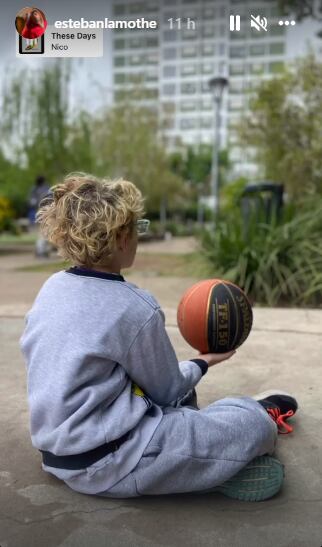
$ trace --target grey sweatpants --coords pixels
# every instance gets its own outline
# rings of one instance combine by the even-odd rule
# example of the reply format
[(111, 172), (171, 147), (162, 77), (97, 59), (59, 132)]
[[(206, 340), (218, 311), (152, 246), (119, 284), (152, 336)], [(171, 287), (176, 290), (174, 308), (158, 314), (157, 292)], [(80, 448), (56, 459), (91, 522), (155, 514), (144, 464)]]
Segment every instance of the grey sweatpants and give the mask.
[(162, 419), (144, 452), (142, 458), (132, 472), (110, 489), (99, 494), (105, 497), (123, 498), (144, 495), (155, 495), (209, 490), (228, 480), (256, 457), (265, 454), (273, 454), (277, 439), (277, 426), (260, 404), (251, 397), (221, 399), (200, 410), (188, 406), (166, 407)]

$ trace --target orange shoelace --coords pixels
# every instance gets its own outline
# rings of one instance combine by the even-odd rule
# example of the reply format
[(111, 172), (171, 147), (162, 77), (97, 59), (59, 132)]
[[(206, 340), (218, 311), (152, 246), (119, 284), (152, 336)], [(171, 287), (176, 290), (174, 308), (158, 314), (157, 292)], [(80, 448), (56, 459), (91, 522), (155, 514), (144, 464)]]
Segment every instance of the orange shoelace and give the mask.
[(288, 424), (283, 420), (290, 417), (294, 416), (294, 411), (290, 410), (285, 414), (282, 415), (279, 408), (268, 408), (267, 411), (268, 413), (278, 426), (278, 432), (281, 434), (287, 434), (292, 432), (293, 431), (293, 427)]

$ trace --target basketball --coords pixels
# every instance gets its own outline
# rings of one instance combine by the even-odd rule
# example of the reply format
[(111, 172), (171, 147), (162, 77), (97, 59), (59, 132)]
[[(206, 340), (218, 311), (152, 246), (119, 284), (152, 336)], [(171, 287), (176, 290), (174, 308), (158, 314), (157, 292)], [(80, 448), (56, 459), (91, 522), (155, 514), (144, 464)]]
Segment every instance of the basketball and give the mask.
[(180, 332), (187, 342), (201, 353), (223, 353), (231, 351), (239, 347), (247, 338), (251, 330), (253, 319), (251, 304), (243, 290), (229, 281), (218, 279), (210, 279), (196, 283), (185, 292), (178, 306), (177, 315), (177, 321)]

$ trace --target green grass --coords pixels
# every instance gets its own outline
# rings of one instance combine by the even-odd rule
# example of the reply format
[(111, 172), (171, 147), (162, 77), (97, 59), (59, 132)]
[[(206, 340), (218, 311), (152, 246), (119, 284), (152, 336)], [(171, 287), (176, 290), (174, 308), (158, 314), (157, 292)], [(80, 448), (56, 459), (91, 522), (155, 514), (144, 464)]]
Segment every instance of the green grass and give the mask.
[(39, 264), (31, 265), (20, 267), (15, 269), (15, 271), (26, 272), (33, 272), (38, 273), (47, 272), (51, 274), (67, 268), (71, 265), (63, 261), (58, 261), (56, 262), (43, 263)]
[(10, 234), (6, 234), (0, 234), (0, 245), (30, 245), (35, 243), (36, 242), (37, 234), (35, 233), (27, 233), (18, 235)]
[[(130, 276), (137, 273), (151, 274), (157, 276), (166, 276), (189, 277), (203, 278), (209, 276), (205, 260), (197, 252), (181, 255), (165, 253), (143, 253), (139, 252), (136, 257), (135, 262), (133, 267), (124, 271), (124, 276)], [(17, 269), (17, 271), (32, 272), (44, 272), (53, 273), (67, 268), (69, 264), (61, 260), (56, 262), (44, 263), (22, 267)]]

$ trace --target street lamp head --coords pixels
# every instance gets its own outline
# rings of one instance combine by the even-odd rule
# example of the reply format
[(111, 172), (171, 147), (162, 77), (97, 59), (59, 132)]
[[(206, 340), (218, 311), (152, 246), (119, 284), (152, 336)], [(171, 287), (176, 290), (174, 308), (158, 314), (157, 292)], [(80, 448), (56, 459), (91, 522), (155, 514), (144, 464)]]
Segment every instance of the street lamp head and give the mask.
[(228, 86), (228, 79), (224, 77), (220, 76), (221, 77), (214, 77), (209, 80), (209, 86), (214, 93), (215, 100), (219, 102), (221, 100), (224, 89)]

